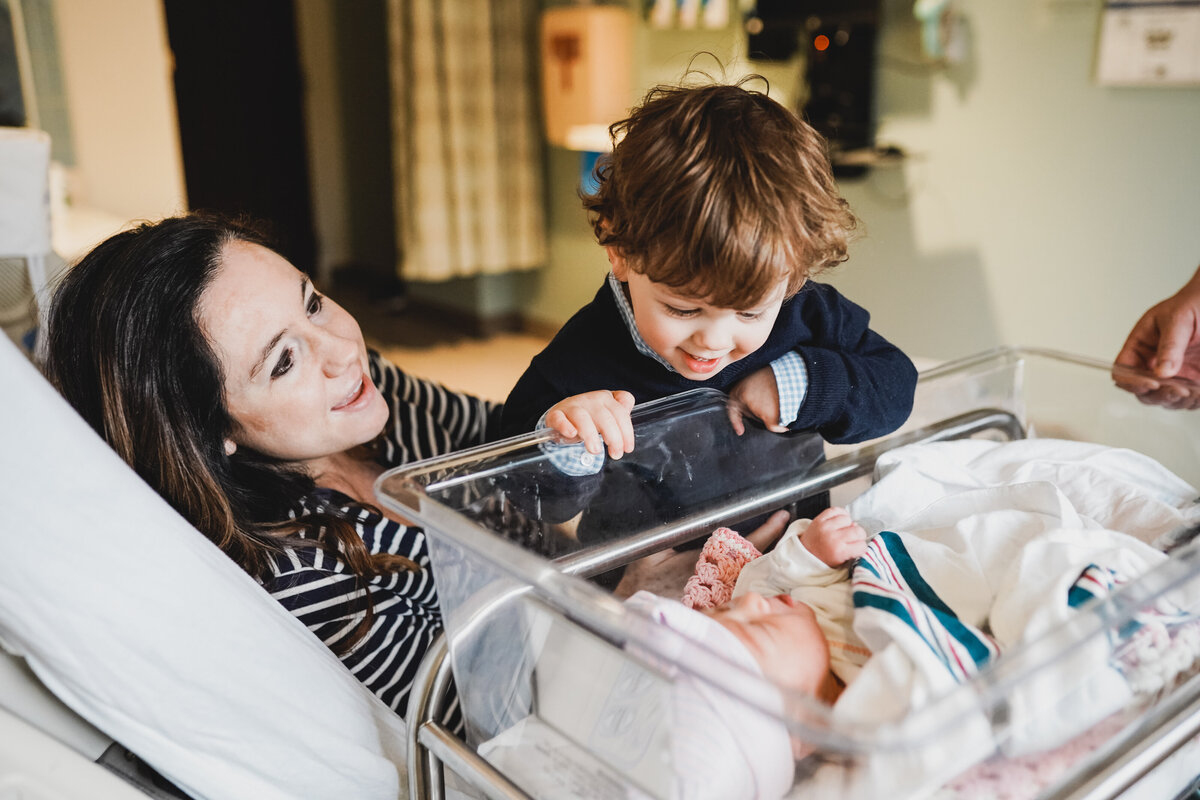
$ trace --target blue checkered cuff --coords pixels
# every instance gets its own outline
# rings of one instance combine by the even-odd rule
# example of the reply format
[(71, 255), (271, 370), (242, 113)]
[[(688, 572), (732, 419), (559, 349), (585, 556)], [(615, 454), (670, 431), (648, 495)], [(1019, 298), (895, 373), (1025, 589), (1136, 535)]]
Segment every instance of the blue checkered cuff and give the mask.
[[(596, 474), (603, 468), (606, 453), (595, 454), (588, 452), (582, 442), (571, 443), (543, 442), (538, 445), (553, 467), (563, 474), (573, 477), (582, 477)], [(537, 430), (543, 430), (548, 427), (545, 423), (545, 415), (537, 422)]]
[(808, 381), (807, 366), (802, 356), (793, 350), (776, 359), (770, 364), (775, 376), (779, 397), (780, 425), (787, 426), (797, 419), (799, 411), (807, 393)]

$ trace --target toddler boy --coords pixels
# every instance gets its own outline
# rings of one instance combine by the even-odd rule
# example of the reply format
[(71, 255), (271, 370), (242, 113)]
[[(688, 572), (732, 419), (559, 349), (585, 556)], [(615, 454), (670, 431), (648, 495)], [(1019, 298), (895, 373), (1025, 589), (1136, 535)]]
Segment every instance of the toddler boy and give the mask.
[(599, 242), (606, 250), (613, 269), (593, 301), (573, 316), (524, 373), (505, 402), (502, 426), (508, 435), (531, 430), (540, 423), (583, 442), (588, 452), (618, 458), (634, 448), (628, 413), (631, 405), (701, 387), (724, 390), (773, 431), (814, 430), (832, 442), (855, 442), (889, 433), (903, 423), (911, 409), (917, 372), (905, 354), (869, 328), (869, 314), (829, 286), (809, 281), (809, 277), (846, 259), (846, 240), (856, 221), (834, 183), (822, 137), (796, 115), (761, 93), (744, 88), (740, 85), (657, 87), (629, 117), (613, 126), (614, 150), (597, 166), (598, 189), (583, 198)]

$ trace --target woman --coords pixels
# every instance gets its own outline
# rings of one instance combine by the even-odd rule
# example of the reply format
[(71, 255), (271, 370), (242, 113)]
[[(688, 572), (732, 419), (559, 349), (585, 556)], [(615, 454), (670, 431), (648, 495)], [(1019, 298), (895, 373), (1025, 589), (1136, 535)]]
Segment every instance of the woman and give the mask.
[[(104, 241), (69, 271), (53, 297), (48, 326), (47, 376), (72, 405), (139, 475), (325, 642), (369, 689), (402, 716), (418, 665), (442, 626), (424, 532), (372, 506), (374, 481), (386, 468), (483, 443), (497, 436), (500, 406), (409, 376), (366, 347), (354, 317), (315, 290), (310, 280), (273, 250), (252, 226), (211, 215), (193, 214), (141, 225)], [(641, 586), (690, 575), (696, 554), (666, 551), (635, 562), (617, 592), (626, 597)], [(782, 511), (753, 536), (763, 548), (781, 533), (788, 516)], [(564, 412), (560, 434), (599, 439), (596, 430), (577, 430)], [(628, 403), (625, 415), (609, 424), (629, 428)]]
[(486, 442), (498, 428), (499, 406), (409, 376), (367, 348), (354, 317), (315, 290), (310, 280), (269, 247), (265, 238), (250, 226), (214, 216), (193, 214), (142, 225), (106, 240), (69, 271), (53, 299), (48, 329), (47, 375), (73, 406), (151, 486), (319, 636), (376, 695), (402, 715), (419, 662), (442, 627), (424, 533), (371, 507), (374, 480), (387, 467)]

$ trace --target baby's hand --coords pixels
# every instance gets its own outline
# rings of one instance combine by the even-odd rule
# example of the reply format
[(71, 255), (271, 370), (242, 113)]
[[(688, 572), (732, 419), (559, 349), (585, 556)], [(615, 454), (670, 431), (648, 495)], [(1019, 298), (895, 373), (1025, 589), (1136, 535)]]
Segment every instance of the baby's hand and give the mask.
[(778, 387), (773, 369), (768, 366), (755, 371), (735, 384), (729, 392), (733, 401), (729, 407), (730, 420), (735, 431), (740, 437), (744, 432), (744, 424), (742, 417), (742, 408), (761, 420), (768, 430), (778, 433), (787, 431), (786, 427), (779, 424), (780, 415)]
[(635, 401), (633, 395), (626, 391), (597, 390), (566, 398), (553, 406), (545, 415), (545, 424), (569, 440), (577, 439), (583, 442), (587, 451), (599, 455), (606, 443), (610, 457), (617, 459), (634, 448), (634, 436), (630, 414)]
[(867, 539), (865, 530), (853, 521), (845, 509), (838, 507), (831, 507), (821, 512), (801, 535), (800, 540), (804, 547), (828, 566), (835, 568), (863, 555), (866, 549)]

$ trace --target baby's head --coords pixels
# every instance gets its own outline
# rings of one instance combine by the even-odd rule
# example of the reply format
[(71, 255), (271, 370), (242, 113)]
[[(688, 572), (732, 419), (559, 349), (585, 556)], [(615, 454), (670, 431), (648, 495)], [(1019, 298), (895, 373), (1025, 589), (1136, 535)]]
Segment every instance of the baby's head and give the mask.
[(679, 777), (694, 787), (701, 787), (703, 796), (741, 798), (784, 796), (794, 780), (794, 760), (807, 755), (811, 746), (792, 737), (784, 720), (790, 701), (765, 684), (744, 684), (744, 676), (759, 673), (778, 689), (805, 692), (832, 703), (823, 684), (836, 682), (829, 671), (829, 651), (810, 608), (786, 599), (749, 594), (711, 611), (696, 611), (678, 602), (639, 591), (625, 603), (683, 637), (654, 637), (661, 649), (676, 650), (673, 660), (686, 665), (699, 654), (681, 642), (688, 642), (720, 655), (736, 667), (714, 683), (683, 671), (674, 682), (672, 694), (672, 757), (682, 773)]
[[(652, 90), (630, 117), (613, 125), (614, 149), (597, 167), (598, 189), (583, 199), (600, 243), (606, 247), (617, 278), (627, 282), (637, 324), (648, 344), (685, 376), (703, 381), (763, 344), (783, 301), (798, 291), (809, 276), (846, 259), (847, 239), (856, 222), (833, 179), (823, 137), (793, 113), (761, 92), (743, 88), (754, 76), (735, 85), (661, 86)], [(678, 328), (719, 311), (729, 312), (724, 321), (741, 335), (717, 332), (692, 341), (680, 340), (686, 331), (665, 331), (656, 342), (655, 327)]]
[(832, 671), (828, 643), (810, 607), (786, 595), (767, 598), (759, 594), (751, 592), (740, 596), (721, 606), (704, 612), (739, 640), (762, 670), (764, 677), (779, 687), (807, 693), (828, 704), (833, 704), (842, 688)]

